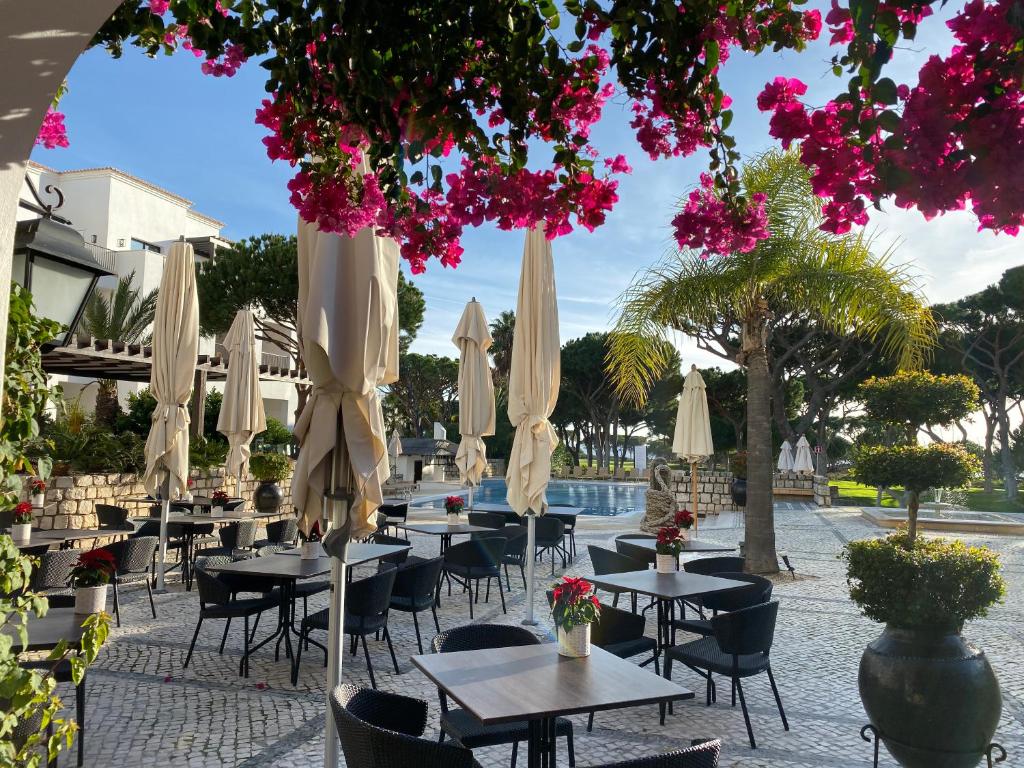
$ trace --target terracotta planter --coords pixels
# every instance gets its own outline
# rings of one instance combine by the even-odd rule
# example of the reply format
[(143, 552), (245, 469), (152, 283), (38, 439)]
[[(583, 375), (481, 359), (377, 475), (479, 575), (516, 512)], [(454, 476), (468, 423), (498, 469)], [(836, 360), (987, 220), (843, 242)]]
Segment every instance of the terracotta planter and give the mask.
[(29, 541), (31, 536), (31, 523), (21, 523), (19, 524), (12, 524), (11, 529), (11, 537), (15, 543), (25, 543)]
[(559, 655), (575, 658), (590, 656), (590, 648), (591, 626), (587, 624), (573, 627), (568, 633), (559, 627), (557, 630), (558, 646)]
[(678, 557), (671, 554), (659, 554), (656, 554), (656, 569), (658, 573), (664, 574), (673, 573), (678, 571)]
[(33, 494), (31, 498), (31, 502), (33, 507), (37, 508), (41, 508), (45, 506), (45, 493), (40, 493), (38, 494)]
[(74, 613), (80, 615), (86, 615), (99, 613), (105, 609), (108, 584), (89, 587), (79, 587), (75, 589), (75, 600)]

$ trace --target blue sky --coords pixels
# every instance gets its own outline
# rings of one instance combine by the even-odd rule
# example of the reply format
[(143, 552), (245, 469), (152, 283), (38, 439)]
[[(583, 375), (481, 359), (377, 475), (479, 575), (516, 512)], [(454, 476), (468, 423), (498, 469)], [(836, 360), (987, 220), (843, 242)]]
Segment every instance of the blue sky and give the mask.
[[(71, 148), (60, 150), (35, 150), (34, 159), (59, 169), (113, 165), (195, 201), (198, 210), (228, 223), (223, 234), (234, 239), (263, 232), (293, 232), (296, 218), (284, 188), (292, 169), (267, 160), (261, 140), (265, 132), (252, 119), (263, 95), (264, 71), (250, 62), (233, 79), (202, 76), (198, 60), (186, 52), (152, 60), (132, 50), (116, 61), (102, 51), (89, 52), (72, 68), (62, 109), (66, 112)], [(651, 162), (634, 142), (624, 102), (610, 103), (592, 138), (604, 154), (625, 153), (635, 172), (620, 179), (620, 201), (605, 225), (592, 234), (581, 230), (554, 242), (563, 341), (609, 326), (616, 298), (636, 272), (656, 262), (670, 245), (668, 225), (675, 201), (696, 182), (707, 156)], [(899, 243), (895, 260), (914, 264), (930, 301), (946, 301), (977, 290), (996, 280), (1004, 269), (1024, 261), (1024, 242), (977, 231), (975, 220), (967, 214), (950, 215), (928, 222), (914, 212), (897, 211), (874, 215), (870, 228), (880, 244)], [(414, 350), (454, 355), (450, 337), (466, 300), (476, 295), (490, 318), (514, 306), (523, 235), (486, 226), (466, 233), (464, 263), (454, 271), (431, 261), (427, 274), (414, 278), (427, 299), (427, 315)], [(808, 101), (819, 104), (839, 90), (841, 82), (829, 73), (832, 51), (821, 41), (803, 54), (734, 55), (724, 68), (723, 83), (734, 100), (734, 131), (746, 156), (771, 146), (767, 116), (756, 111), (755, 96), (774, 75), (798, 76), (810, 86)], [(939, 18), (924, 23), (914, 48), (901, 50), (889, 73), (899, 82), (908, 81), (926, 55), (948, 51), (949, 35)], [(717, 362), (680, 338), (685, 367)]]

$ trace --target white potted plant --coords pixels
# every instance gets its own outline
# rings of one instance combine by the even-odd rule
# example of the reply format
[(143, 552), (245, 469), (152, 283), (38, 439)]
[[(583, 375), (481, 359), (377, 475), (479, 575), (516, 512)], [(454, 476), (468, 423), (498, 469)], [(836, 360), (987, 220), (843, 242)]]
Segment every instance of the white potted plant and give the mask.
[(211, 507), (211, 516), (216, 517), (220, 517), (224, 514), (226, 505), (229, 499), (228, 494), (222, 490), (216, 490), (211, 495), (212, 506)]
[(315, 560), (324, 554), (321, 539), (320, 521), (316, 520), (313, 525), (302, 544), (301, 551), (301, 559), (308, 560)]
[(11, 537), (16, 544), (23, 544), (29, 542), (31, 535), (32, 513), (32, 505), (28, 502), (23, 501), (17, 504), (13, 511), (13, 517), (11, 529)]
[(656, 569), (659, 574), (675, 573), (678, 569), (679, 556), (682, 550), (684, 541), (680, 528), (675, 525), (668, 525), (658, 529), (656, 544)]
[(685, 542), (689, 541), (690, 535), (690, 530), (694, 522), (693, 514), (689, 510), (684, 508), (676, 513), (675, 518), (675, 522), (680, 530), (680, 536), (685, 546)]
[(45, 492), (47, 487), (45, 481), (40, 478), (35, 478), (30, 482), (31, 496), (31, 501), (32, 507), (41, 508), (45, 506)]
[(102, 548), (88, 551), (81, 554), (78, 562), (71, 572), (71, 584), (75, 591), (75, 602), (74, 613), (82, 615), (101, 613), (105, 608), (108, 585), (116, 570), (117, 564), (115, 557), (110, 551)]
[(463, 497), (454, 495), (445, 498), (444, 505), (447, 515), (447, 521), (448, 525), (457, 525), (461, 523), (460, 515), (465, 503)]
[(560, 655), (570, 657), (584, 657), (590, 655), (590, 646), (591, 624), (600, 619), (600, 604), (593, 590), (592, 584), (585, 579), (566, 576), (553, 586), (552, 599), (552, 617), (555, 625)]

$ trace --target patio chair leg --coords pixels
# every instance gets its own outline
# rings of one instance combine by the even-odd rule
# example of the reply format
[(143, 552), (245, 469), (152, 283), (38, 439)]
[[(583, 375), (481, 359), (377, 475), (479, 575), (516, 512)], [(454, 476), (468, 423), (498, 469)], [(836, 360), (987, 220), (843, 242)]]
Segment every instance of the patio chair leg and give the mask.
[(76, 686), (76, 713), (78, 725), (78, 753), (77, 766), (80, 768), (84, 765), (84, 755), (85, 717), (86, 679), (83, 675), (82, 681)]
[(503, 614), (507, 614), (507, 611), (504, 596), (504, 590), (502, 586), (500, 576), (497, 580), (498, 583), (499, 593), (501, 600)]
[(154, 619), (158, 617), (156, 612), (154, 598), (148, 574), (144, 580), (146, 584), (147, 588), (148, 595), (151, 607), (152, 614)]
[(520, 568), (522, 583), (523, 581), (523, 586), (524, 590), (526, 589), (527, 585), (526, 586), (525, 573), (524, 566), (520, 564), (519, 568)]
[(249, 676), (249, 616), (244, 616), (244, 652), (241, 663), (243, 665), (244, 673), (240, 669), (240, 673), (247, 679)]
[[(469, 586), (469, 602), (470, 616), (471, 620), (474, 618), (473, 613), (473, 600), (472, 581), (467, 579), (467, 583)], [(477, 584), (477, 592), (479, 592), (479, 584)]]
[(249, 638), (251, 643), (254, 638), (257, 627), (261, 617), (262, 613), (257, 614), (251, 630)]
[(740, 702), (744, 717), (750, 745), (751, 749), (756, 749), (756, 743), (746, 705), (741, 683), (738, 678), (734, 678), (734, 679), (739, 695)]
[(594, 718), (595, 712), (591, 711), (588, 717), (587, 727), (586, 728), (587, 732), (592, 732), (593, 728)]
[(189, 663), (204, 619), (200, 617), (197, 623), (196, 627), (184, 664), (184, 668), (187, 668)]
[(778, 689), (769, 665), (767, 669), (767, 673), (785, 730), (789, 730), (788, 722), (785, 714)]
[(732, 692), (731, 690), (732, 697), (731, 706), (735, 708), (736, 702), (736, 682), (734, 678), (731, 686)]
[(385, 627), (383, 631), (383, 636), (387, 644), (393, 663), (396, 674), (400, 674), (400, 672), (391, 639), (388, 629)]
[(113, 580), (113, 596), (114, 610), (116, 621), (116, 626), (119, 627), (121, 626), (119, 610), (119, 599), (117, 585), (117, 580), (116, 576)]
[(437, 633), (440, 633), (440, 629), (435, 607), (432, 605), (431, 610)]
[(416, 611), (412, 611), (412, 615), (419, 653), (423, 655), (422, 643), (418, 624), (417, 615)]
[(219, 649), (219, 654), (223, 656), (223, 653), (231, 622), (230, 616), (226, 621), (225, 627), (224, 631)]
[(518, 742), (513, 742), (512, 747), (512, 753), (511, 757), (510, 768), (516, 768), (517, 759), (518, 753)]
[(372, 663), (368, 649), (365, 635), (360, 636), (361, 637), (363, 649), (371, 684), (372, 689), (377, 690), (372, 667)]
[(299, 666), (303, 644), (303, 639), (304, 633), (308, 632), (308, 628), (304, 627), (300, 627), (300, 634), (298, 640), (297, 649), (292, 661), (291, 680), (293, 687), (297, 685)]
[[(567, 735), (567, 749), (568, 763), (570, 768), (575, 768), (575, 757), (573, 735), (571, 729)], [(554, 723), (552, 725), (552, 737), (555, 733)], [(554, 765), (554, 760), (552, 760), (552, 765)], [(554, 743), (554, 738), (552, 740)]]
[[(488, 576), (485, 597), (485, 603), (489, 603), (489, 594), (491, 582), (491, 578)], [(500, 582), (500, 575), (498, 581)]]
[(714, 685), (710, 671), (707, 675), (706, 686), (706, 706), (710, 706), (712, 702), (714, 694), (713, 689)]

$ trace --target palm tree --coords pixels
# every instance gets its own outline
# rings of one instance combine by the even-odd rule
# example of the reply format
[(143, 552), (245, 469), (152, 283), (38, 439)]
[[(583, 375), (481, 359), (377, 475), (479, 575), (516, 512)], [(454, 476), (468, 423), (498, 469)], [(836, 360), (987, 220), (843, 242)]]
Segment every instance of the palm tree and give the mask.
[(492, 338), (492, 344), (490, 351), (495, 372), (499, 380), (499, 386), (505, 387), (510, 371), (512, 347), (515, 325), (515, 315), (513, 310), (504, 310), (490, 324), (490, 330)]
[[(155, 288), (143, 297), (140, 288), (133, 287), (135, 271), (118, 279), (117, 288), (108, 296), (95, 291), (85, 309), (80, 324), (80, 331), (95, 338), (115, 340), (127, 343), (148, 343), (151, 337), (150, 327), (154, 317), (158, 292)], [(97, 420), (103, 423), (112, 424), (119, 410), (117, 399), (117, 384), (115, 380), (104, 379), (97, 381), (98, 387), (95, 412)]]
[(882, 352), (903, 367), (918, 367), (925, 361), (936, 334), (935, 323), (910, 273), (902, 266), (889, 265), (887, 255), (873, 255), (870, 241), (862, 235), (835, 236), (819, 230), (821, 201), (813, 195), (806, 170), (795, 154), (771, 151), (746, 164), (741, 175), (744, 194), (765, 193), (770, 236), (749, 252), (704, 260), (698, 252), (673, 252), (662, 263), (639, 276), (621, 298), (607, 363), (622, 396), (638, 403), (667, 362), (662, 343), (671, 329), (696, 337), (705, 349), (716, 347), (747, 371), (747, 492), (745, 553), (749, 572), (777, 573), (772, 492), (771, 382), (768, 363), (768, 344), (775, 316), (802, 312), (824, 329), (879, 340)]

